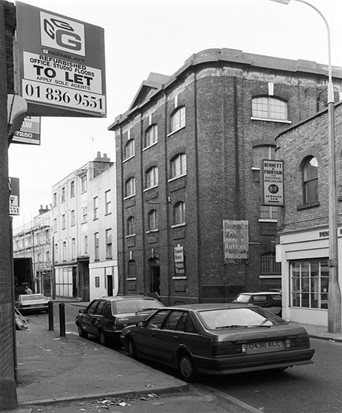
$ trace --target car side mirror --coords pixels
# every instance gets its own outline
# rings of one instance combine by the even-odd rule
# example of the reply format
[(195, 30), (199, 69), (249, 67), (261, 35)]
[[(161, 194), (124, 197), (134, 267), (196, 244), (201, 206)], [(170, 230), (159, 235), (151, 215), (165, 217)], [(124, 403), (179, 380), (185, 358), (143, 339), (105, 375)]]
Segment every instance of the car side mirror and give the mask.
[(79, 313), (85, 313), (86, 311), (86, 309), (79, 309)]
[(145, 325), (145, 321), (140, 321), (136, 323), (137, 327), (144, 327)]

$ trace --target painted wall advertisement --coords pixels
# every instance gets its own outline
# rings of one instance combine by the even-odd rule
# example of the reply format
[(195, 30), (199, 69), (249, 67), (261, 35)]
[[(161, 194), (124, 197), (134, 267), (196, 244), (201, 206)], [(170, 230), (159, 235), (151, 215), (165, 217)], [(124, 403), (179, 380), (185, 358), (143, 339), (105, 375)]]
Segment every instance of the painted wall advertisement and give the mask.
[(174, 247), (174, 254), (175, 272), (176, 276), (185, 276), (185, 266), (184, 251), (184, 247), (180, 245), (176, 245), (178, 246)]
[(17, 58), (19, 66), (19, 74), (18, 83), (19, 93), (28, 103), (28, 115), (33, 116), (73, 116), (106, 117), (104, 29), (99, 27), (19, 2), (16, 2), (17, 16)]
[(281, 160), (261, 160), (261, 195), (262, 205), (271, 206), (284, 206), (284, 162)]
[(248, 259), (249, 243), (249, 235), (248, 220), (223, 220), (223, 235), (224, 257), (225, 263), (231, 260), (244, 259)]

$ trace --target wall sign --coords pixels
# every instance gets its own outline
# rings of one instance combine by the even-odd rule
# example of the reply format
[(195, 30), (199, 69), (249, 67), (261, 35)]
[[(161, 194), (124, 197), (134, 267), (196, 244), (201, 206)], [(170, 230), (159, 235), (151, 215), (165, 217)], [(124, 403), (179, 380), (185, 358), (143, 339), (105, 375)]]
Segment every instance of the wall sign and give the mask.
[(269, 206), (284, 206), (284, 162), (281, 160), (262, 160), (261, 163), (261, 199), (262, 205)]
[(249, 234), (248, 221), (244, 220), (223, 220), (223, 236), (224, 258), (225, 261), (240, 259), (248, 259), (249, 243)]
[(16, 2), (17, 16), (17, 57), (19, 68), (18, 90), (21, 95), (28, 103), (28, 115), (33, 116), (73, 116), (106, 117), (104, 29), (99, 27), (19, 2)]

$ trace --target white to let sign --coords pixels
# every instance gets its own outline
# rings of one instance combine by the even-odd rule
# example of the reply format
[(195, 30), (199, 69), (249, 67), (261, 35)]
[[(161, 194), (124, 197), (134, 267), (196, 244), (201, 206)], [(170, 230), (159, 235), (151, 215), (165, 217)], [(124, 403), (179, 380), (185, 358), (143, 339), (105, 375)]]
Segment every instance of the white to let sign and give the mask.
[(240, 259), (248, 259), (249, 243), (248, 225), (248, 221), (244, 220), (223, 220), (223, 235), (224, 257), (225, 261)]
[(262, 204), (268, 206), (284, 206), (284, 164), (282, 160), (262, 160), (261, 163), (261, 194)]
[(17, 2), (17, 48), (19, 67), (19, 74), (18, 85), (21, 96), (28, 102), (28, 114), (32, 116), (81, 116), (92, 117), (97, 116), (106, 117), (104, 30), (99, 27), (19, 2)]

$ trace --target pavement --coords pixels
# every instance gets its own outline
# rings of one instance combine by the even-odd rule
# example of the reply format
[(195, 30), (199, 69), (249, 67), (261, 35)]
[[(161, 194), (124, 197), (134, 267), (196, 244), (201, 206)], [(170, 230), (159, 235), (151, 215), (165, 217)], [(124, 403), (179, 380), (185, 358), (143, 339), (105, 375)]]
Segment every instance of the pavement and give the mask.
[[(113, 413), (130, 412), (165, 412), (197, 413), (204, 412), (220, 413), (224, 412), (237, 413), (256, 412), (260, 411), (230, 396), (201, 385), (192, 386), (184, 382), (171, 372), (155, 369), (150, 365), (130, 358), (125, 354), (99, 344), (96, 340), (82, 339), (75, 333), (66, 331), (65, 337), (61, 337), (59, 328), (49, 332), (48, 325), (41, 322), (41, 318), (32, 316), (27, 329), (17, 331), (16, 337), (17, 353), (17, 374), (18, 382), (17, 389), (18, 409), (0, 410), (15, 413), (24, 413), (45, 412), (49, 413), (102, 412), (106, 410)], [(325, 326), (304, 325), (311, 337), (342, 343), (342, 334), (327, 333)]]

